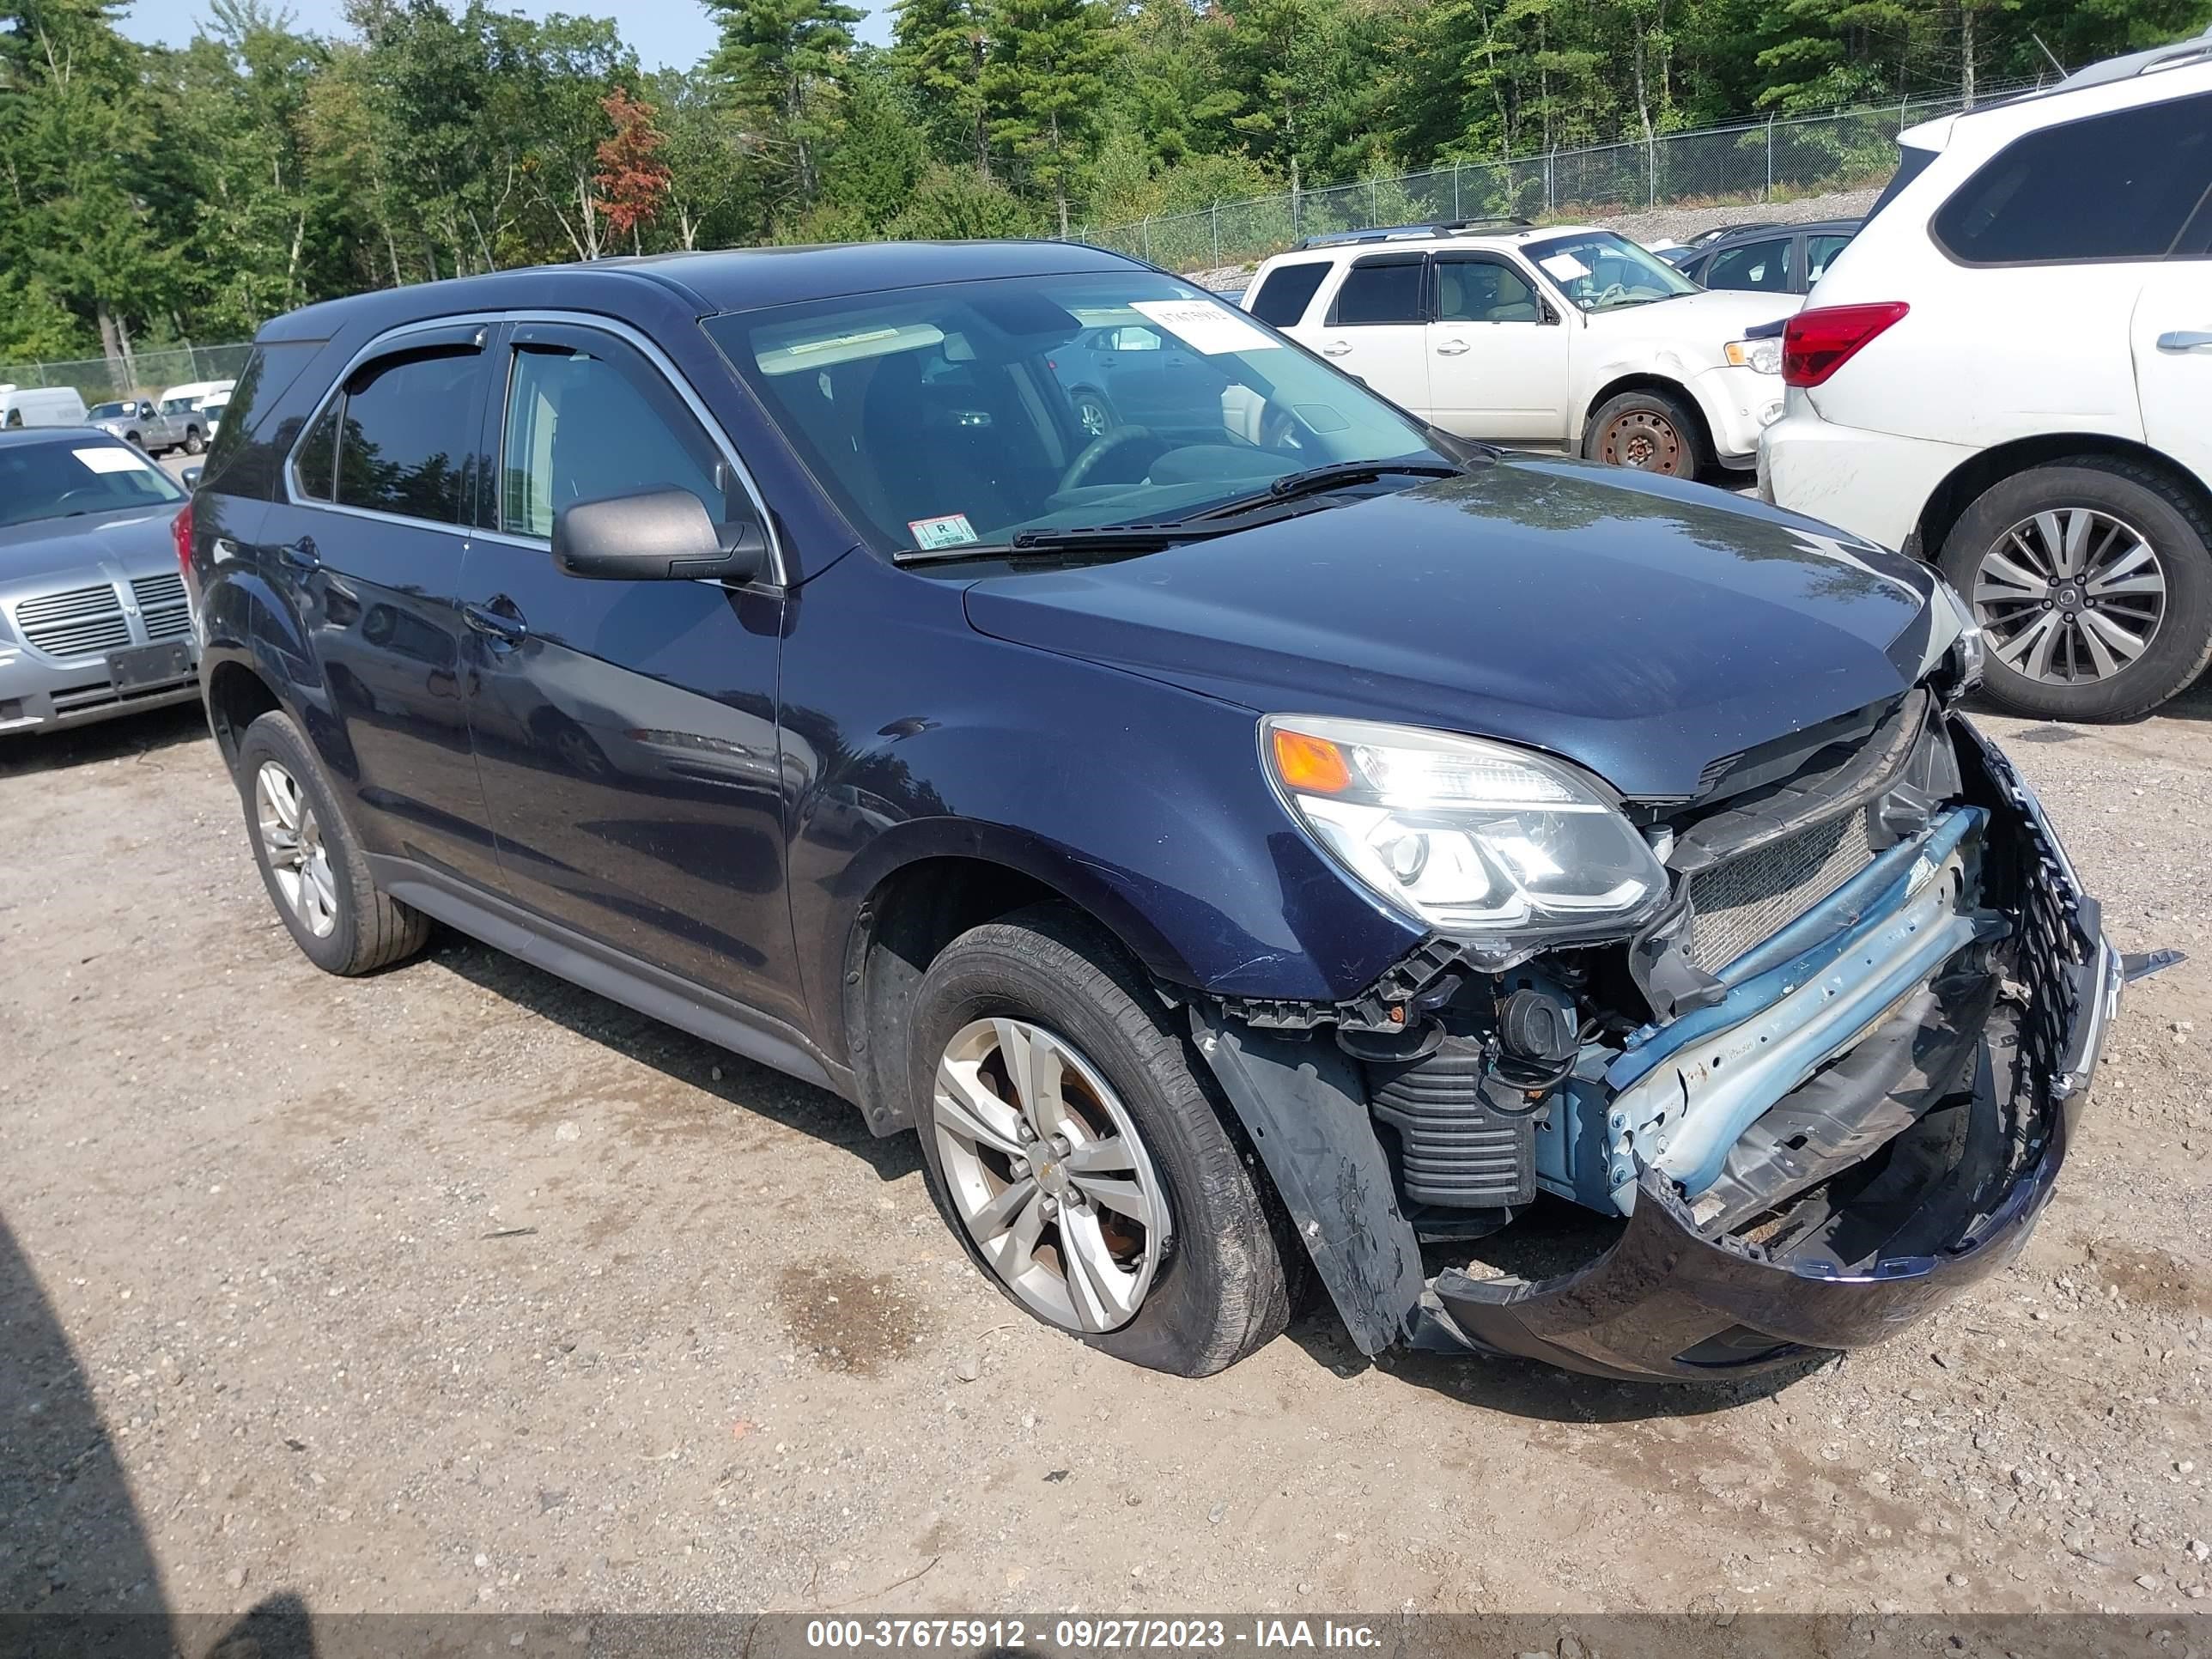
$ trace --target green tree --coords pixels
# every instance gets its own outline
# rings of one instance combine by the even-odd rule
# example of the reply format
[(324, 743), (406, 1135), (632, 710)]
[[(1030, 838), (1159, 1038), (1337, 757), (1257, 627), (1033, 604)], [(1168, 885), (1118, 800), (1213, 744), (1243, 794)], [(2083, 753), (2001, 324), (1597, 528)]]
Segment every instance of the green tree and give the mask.
[(756, 145), (781, 173), (785, 204), (802, 209), (814, 201), (819, 191), (818, 156), (837, 119), (838, 94), (848, 72), (853, 41), (850, 28), (864, 14), (842, 0), (707, 0), (708, 9), (720, 18), (721, 36), (709, 67), (726, 84), (729, 106), (747, 123)]
[(1004, 144), (1025, 168), (1030, 189), (1052, 199), (1060, 235), (1069, 234), (1071, 191), (1098, 121), (1106, 67), (1113, 58), (1109, 15), (1097, 0), (998, 0), (991, 16), (991, 41), (981, 79), (994, 142)]
[(932, 144), (940, 160), (968, 161), (988, 176), (991, 170), (989, 128), (981, 84), (988, 33), (981, 0), (896, 0), (891, 63), (895, 73), (915, 91)]

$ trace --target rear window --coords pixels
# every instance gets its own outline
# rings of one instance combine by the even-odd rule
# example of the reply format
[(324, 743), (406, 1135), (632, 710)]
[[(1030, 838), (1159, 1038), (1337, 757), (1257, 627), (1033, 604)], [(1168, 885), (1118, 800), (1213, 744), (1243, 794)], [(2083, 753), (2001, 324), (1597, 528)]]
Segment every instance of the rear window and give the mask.
[(1931, 226), (1938, 243), (1956, 259), (1972, 265), (2161, 258), (2172, 252), (2212, 187), (2212, 94), (2203, 94), (2066, 123), (2020, 137), (1978, 170), (1936, 213)]
[(1864, 222), (1869, 223), (1936, 159), (1937, 151), (1915, 146), (1901, 145), (1899, 164), (1891, 179), (1869, 209)]
[(1334, 326), (1417, 324), (1424, 320), (1421, 295), (1423, 260), (1418, 257), (1357, 264), (1346, 276), (1335, 297), (1330, 321)]
[(1299, 322), (1329, 269), (1329, 262), (1323, 260), (1280, 265), (1267, 274), (1248, 299), (1249, 313), (1273, 325), (1285, 328)]

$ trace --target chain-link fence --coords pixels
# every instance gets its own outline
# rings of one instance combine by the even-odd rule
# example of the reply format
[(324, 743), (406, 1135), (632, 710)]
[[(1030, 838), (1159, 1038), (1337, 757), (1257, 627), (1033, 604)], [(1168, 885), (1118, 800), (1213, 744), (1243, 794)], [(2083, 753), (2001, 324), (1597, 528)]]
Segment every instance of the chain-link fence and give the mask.
[[(1541, 220), (1711, 204), (1763, 203), (1882, 184), (1895, 166), (1897, 136), (1905, 126), (1959, 110), (1964, 100), (1953, 96), (1911, 98), (1884, 106), (1692, 131), (1492, 162), (1473, 162), (1243, 201), (1079, 233), (1079, 239), (1181, 270), (1212, 269), (1267, 257), (1306, 236), (1379, 226), (1444, 222), (1496, 216)], [(2031, 82), (1996, 89), (1984, 99), (2028, 89)]]
[(76, 388), (87, 406), (129, 395), (157, 396), (169, 386), (210, 380), (234, 379), (241, 373), (251, 348), (246, 343), (131, 351), (119, 363), (103, 358), (0, 364), (0, 382), (26, 388), (65, 386)]

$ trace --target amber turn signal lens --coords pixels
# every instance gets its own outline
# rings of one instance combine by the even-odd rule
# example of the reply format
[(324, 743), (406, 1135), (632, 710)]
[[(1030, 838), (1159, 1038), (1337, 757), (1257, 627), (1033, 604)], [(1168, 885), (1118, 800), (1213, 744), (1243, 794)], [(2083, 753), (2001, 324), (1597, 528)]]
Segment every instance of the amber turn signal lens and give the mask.
[(1328, 795), (1342, 793), (1352, 785), (1351, 772), (1341, 749), (1331, 741), (1278, 726), (1272, 734), (1276, 769), (1285, 785), (1295, 791)]

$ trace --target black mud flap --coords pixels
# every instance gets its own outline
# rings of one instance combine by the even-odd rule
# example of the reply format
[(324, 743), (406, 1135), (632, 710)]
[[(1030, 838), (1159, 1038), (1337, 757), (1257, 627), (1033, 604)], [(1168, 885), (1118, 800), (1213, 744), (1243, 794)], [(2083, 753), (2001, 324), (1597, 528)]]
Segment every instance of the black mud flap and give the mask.
[(1425, 1285), (1419, 1243), (1398, 1205), (1387, 1159), (1376, 1137), (1355, 1066), (1326, 1036), (1304, 1041), (1276, 1036), (1226, 1022), (1216, 1026), (1195, 1003), (1190, 1008), (1194, 1038), (1237, 1113), (1352, 1336), (1363, 1353), (1371, 1356), (1412, 1334)]

